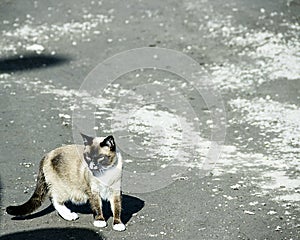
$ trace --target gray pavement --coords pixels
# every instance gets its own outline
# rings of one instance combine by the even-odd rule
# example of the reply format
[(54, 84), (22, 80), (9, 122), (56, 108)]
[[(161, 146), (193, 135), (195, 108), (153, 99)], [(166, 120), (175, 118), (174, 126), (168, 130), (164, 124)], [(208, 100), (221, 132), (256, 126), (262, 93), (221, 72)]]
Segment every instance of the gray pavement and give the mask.
[[(6, 1), (0, 2), (0, 46), (1, 168), (1, 239), (228, 239), (299, 239), (300, 233), (299, 211), (300, 203), (299, 157), (300, 149), (300, 61), (299, 20), (300, 4), (299, 0), (265, 1), (142, 1)], [(70, 206), (79, 212), (80, 218), (73, 222), (68, 222), (59, 217), (47, 200), (36, 214), (25, 219), (13, 218), (5, 213), (5, 206), (25, 202), (34, 190), (39, 161), (44, 153), (64, 144), (77, 143), (78, 128), (72, 128), (72, 121), (76, 121), (85, 130), (98, 135), (114, 134), (123, 154), (125, 162), (123, 210), (123, 219), (127, 226), (126, 232), (114, 232), (110, 225), (104, 229), (98, 229), (92, 226), (92, 216), (88, 206)], [(105, 74), (97, 77), (96, 85), (88, 85), (89, 93), (79, 89), (87, 76), (98, 64), (120, 52), (141, 47), (163, 48), (172, 49), (185, 54), (198, 62), (200, 71), (194, 83), (167, 71), (155, 69), (138, 69), (121, 76), (106, 86)], [(213, 148), (214, 131), (225, 126), (226, 137), (218, 139), (222, 151), (209, 161), (207, 157)], [(223, 98), (221, 104), (208, 104), (207, 97), (200, 94), (209, 88), (213, 97), (217, 93)], [(83, 117), (85, 113), (93, 113), (95, 125), (89, 129)], [(131, 62), (120, 62), (118, 68), (126, 68)], [(164, 175), (164, 169), (170, 170), (173, 176)], [(222, 112), (220, 120), (214, 117), (218, 112)], [(170, 58), (170, 65), (179, 61)], [(160, 56), (154, 54), (152, 58), (160, 60)], [(154, 182), (154, 189), (147, 189)], [(133, 63), (144, 59), (132, 59)]]

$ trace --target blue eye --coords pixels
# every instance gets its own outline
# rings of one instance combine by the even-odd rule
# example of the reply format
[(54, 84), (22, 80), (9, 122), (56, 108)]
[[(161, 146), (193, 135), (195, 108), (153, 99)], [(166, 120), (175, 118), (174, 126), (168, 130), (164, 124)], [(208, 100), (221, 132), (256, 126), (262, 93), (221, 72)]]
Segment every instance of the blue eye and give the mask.
[(84, 157), (86, 160), (91, 161), (91, 157), (89, 153), (84, 153)]

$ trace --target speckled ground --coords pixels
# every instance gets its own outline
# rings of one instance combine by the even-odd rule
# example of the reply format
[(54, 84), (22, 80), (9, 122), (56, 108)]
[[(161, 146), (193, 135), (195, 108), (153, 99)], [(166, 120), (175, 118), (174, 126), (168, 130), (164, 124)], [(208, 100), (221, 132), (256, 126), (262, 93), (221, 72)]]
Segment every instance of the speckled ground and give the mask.
[[(6, 1), (0, 3), (0, 28), (1, 148), (1, 239), (138, 239), (298, 239), (300, 235), (299, 209), (300, 199), (299, 161), (300, 151), (300, 61), (299, 20), (300, 4), (299, 0), (261, 1), (174, 1), (50, 1)], [(112, 231), (111, 225), (102, 231), (92, 226), (92, 216), (87, 206), (77, 207), (80, 217), (76, 222), (67, 222), (61, 219), (46, 201), (43, 207), (47, 210), (26, 220), (15, 220), (5, 213), (5, 206), (14, 203), (20, 203), (28, 199), (33, 191), (39, 161), (44, 153), (58, 146), (75, 142), (73, 136), (79, 133), (71, 125), (79, 110), (90, 112), (95, 116), (95, 124), (91, 128), (98, 135), (114, 134), (123, 154), (125, 163), (124, 186), (124, 220), (127, 225), (127, 231), (120, 233)], [(198, 62), (209, 78), (200, 78), (193, 83), (171, 73), (154, 69), (139, 69), (123, 75), (113, 81), (99, 96), (79, 89), (86, 77), (100, 62), (121, 52), (139, 47), (155, 47), (173, 49), (185, 54)], [(212, 147), (212, 134), (217, 127), (211, 116), (216, 111), (224, 111), (220, 123), (225, 129), (226, 137), (219, 140), (222, 145), (222, 153), (214, 158), (205, 176), (203, 170), (209, 152)], [(208, 87), (222, 96), (222, 105), (207, 107), (205, 99), (195, 86)], [(160, 174), (169, 168), (175, 173), (169, 178)], [(139, 181), (134, 177), (144, 174), (148, 177)], [(154, 182), (156, 187), (150, 191), (147, 186)], [(99, 75), (99, 89), (104, 87)]]

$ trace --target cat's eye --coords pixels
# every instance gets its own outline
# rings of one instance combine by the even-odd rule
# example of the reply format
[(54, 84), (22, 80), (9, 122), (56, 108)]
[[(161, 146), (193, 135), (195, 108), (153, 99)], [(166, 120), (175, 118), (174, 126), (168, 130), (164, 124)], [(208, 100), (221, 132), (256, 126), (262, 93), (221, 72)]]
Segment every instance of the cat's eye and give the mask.
[(89, 153), (84, 153), (84, 158), (89, 161), (91, 160), (91, 157)]

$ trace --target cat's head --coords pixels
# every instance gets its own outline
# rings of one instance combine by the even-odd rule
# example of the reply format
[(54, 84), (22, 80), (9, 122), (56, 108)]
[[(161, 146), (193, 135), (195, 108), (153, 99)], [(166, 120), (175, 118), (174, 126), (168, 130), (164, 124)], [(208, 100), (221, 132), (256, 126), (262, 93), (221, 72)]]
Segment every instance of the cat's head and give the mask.
[(116, 151), (116, 145), (113, 136), (101, 137), (92, 137), (85, 135), (81, 133), (83, 140), (85, 148), (84, 149), (84, 157), (87, 162), (91, 162), (103, 164), (101, 165), (106, 166), (112, 165), (115, 161)]

